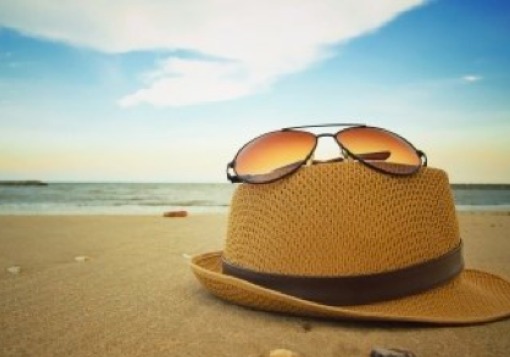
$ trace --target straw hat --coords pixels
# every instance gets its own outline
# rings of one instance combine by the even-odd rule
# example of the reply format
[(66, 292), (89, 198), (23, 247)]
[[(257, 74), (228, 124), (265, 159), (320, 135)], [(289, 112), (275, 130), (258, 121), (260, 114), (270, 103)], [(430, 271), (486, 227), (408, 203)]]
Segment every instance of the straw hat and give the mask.
[(463, 268), (462, 246), (455, 209), (447, 175), (439, 169), (423, 168), (417, 175), (396, 178), (378, 173), (357, 163), (337, 163), (305, 167), (289, 177), (270, 184), (260, 185), (241, 184), (233, 195), (224, 251), (201, 254), (192, 259), (191, 267), (198, 280), (213, 294), (227, 301), (256, 309), (300, 315), (342, 319), (411, 321), (439, 324), (464, 324), (486, 322), (510, 316), (510, 283), (492, 274)]

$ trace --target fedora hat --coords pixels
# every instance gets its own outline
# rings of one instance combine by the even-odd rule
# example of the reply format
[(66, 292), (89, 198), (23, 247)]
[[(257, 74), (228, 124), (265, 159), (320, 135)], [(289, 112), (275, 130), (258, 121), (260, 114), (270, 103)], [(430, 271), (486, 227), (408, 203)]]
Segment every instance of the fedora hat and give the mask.
[(490, 273), (464, 268), (461, 240), (455, 208), (447, 174), (439, 169), (423, 167), (416, 175), (404, 177), (383, 175), (354, 162), (306, 166), (284, 179), (265, 185), (241, 184), (235, 189), (231, 204), (224, 250), (193, 256), (190, 266), (201, 284), (214, 295), (230, 302), (255, 309), (298, 315), (342, 319), (404, 321), (438, 324), (468, 324), (492, 321), (510, 316), (510, 282)]

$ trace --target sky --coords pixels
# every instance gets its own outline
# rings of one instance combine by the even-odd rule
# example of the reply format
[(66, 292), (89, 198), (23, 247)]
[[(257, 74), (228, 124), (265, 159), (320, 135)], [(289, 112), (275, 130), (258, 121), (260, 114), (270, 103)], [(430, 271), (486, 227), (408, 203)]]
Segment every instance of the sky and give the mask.
[[(505, 0), (349, 0), (264, 0), (112, 1), (0, 0), (0, 180), (27, 179), (81, 182), (226, 182), (225, 167), (244, 143), (265, 132), (296, 125), (351, 122), (378, 126), (398, 133), (427, 154), (429, 166), (446, 170), (452, 183), (510, 183), (510, 3)], [(319, 142), (320, 155), (331, 155), (330, 143)]]

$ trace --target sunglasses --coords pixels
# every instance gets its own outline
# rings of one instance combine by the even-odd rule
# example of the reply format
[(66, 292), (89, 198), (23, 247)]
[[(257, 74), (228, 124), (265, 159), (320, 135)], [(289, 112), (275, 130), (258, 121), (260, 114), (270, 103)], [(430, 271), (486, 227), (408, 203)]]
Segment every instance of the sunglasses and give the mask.
[[(358, 124), (321, 124), (283, 128), (282, 130), (267, 133), (252, 139), (239, 150), (232, 161), (227, 166), (227, 178), (233, 183), (247, 183), (256, 184), (269, 183), (283, 178), (295, 172), (301, 167), (307, 164), (311, 164), (349, 160), (358, 161), (370, 168), (381, 173), (396, 176), (406, 176), (414, 174), (423, 166), (427, 166), (427, 159), (425, 153), (417, 149), (408, 141), (400, 136), (385, 129)], [(321, 137), (332, 137), (340, 147), (342, 156), (331, 160), (323, 161), (313, 160), (313, 154)], [(325, 127), (338, 127), (349, 126), (333, 134), (328, 133), (316, 134), (298, 129)]]

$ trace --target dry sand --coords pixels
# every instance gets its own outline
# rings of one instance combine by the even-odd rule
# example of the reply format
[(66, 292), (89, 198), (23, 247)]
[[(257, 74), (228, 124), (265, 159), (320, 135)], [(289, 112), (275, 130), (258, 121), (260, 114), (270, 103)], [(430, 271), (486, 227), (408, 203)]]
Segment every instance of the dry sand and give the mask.
[[(372, 346), (395, 347), (412, 350), (417, 356), (508, 356), (510, 352), (510, 319), (483, 325), (463, 327), (434, 327), (417, 325), (386, 323), (336, 322), (258, 312), (222, 302), (209, 294), (196, 281), (188, 266), (189, 255), (221, 249), (226, 229), (226, 215), (193, 215), (186, 218), (170, 218), (139, 216), (0, 216), (0, 356), (204, 356), (261, 357), (278, 348), (291, 349), (306, 357), (351, 356), (368, 356)], [(459, 217), (467, 265), (510, 277), (510, 214), (462, 213)]]

